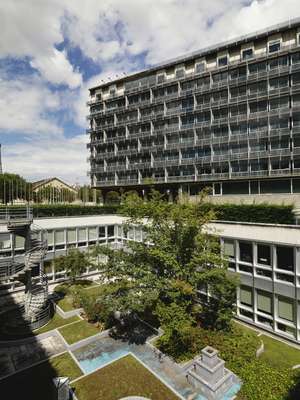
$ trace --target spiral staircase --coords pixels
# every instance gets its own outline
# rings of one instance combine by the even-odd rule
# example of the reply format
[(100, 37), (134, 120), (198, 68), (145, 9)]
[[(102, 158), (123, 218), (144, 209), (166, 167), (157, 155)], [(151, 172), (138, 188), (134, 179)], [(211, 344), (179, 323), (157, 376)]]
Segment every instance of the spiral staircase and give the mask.
[[(0, 283), (6, 281), (21, 281), (25, 286), (25, 295), (23, 305), (20, 306), (18, 316), (14, 322), (14, 326), (25, 325), (32, 330), (40, 327), (49, 321), (51, 314), (51, 308), (48, 299), (48, 286), (47, 277), (43, 269), (43, 261), (47, 252), (47, 242), (44, 231), (33, 223), (32, 211), (29, 207), (25, 208), (5, 207), (7, 208), (0, 208), (0, 225), (6, 225), (8, 231), (14, 235), (23, 237), (25, 241), (24, 248), (24, 253), (21, 257), (14, 255), (14, 246), (12, 246), (13, 251), (12, 257), (7, 260), (0, 259)], [(38, 276), (33, 276), (33, 272), (38, 268), (39, 273)]]

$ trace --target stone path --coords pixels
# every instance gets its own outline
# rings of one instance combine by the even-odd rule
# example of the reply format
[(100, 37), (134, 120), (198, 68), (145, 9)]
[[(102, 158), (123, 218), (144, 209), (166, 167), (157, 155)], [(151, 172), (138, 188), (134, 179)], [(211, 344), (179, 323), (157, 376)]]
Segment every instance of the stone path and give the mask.
[(66, 350), (66, 346), (59, 336), (55, 331), (50, 331), (52, 332), (40, 336), (23, 340), (21, 340), (17, 343), (8, 344), (4, 347), (0, 347), (0, 379), (7, 375), (12, 374), (18, 371), (62, 352)]

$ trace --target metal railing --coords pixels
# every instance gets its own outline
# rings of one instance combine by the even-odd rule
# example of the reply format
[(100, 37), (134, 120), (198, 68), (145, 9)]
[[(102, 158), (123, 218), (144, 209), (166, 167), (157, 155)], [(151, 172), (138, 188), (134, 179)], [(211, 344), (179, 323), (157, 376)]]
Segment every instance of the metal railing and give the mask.
[(21, 221), (31, 222), (33, 219), (33, 214), (32, 209), (30, 206), (24, 207), (19, 207), (17, 206), (13, 207), (7, 206), (9, 207), (0, 207), (0, 224), (6, 223), (5, 224), (12, 222)]

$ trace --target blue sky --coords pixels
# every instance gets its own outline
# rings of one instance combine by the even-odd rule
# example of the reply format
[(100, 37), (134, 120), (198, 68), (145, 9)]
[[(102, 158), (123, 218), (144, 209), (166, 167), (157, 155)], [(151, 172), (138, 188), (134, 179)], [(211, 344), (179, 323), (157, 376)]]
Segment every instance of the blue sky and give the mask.
[(84, 0), (46, 0), (1, 0), (0, 5), (0, 142), (2, 146), (3, 165), (5, 171), (18, 173), (28, 179), (34, 180), (56, 175), (70, 183), (88, 182), (87, 173), (88, 168), (86, 143), (88, 138), (85, 134), (88, 93), (88, 88), (122, 73), (129, 73), (180, 55), (293, 18), (300, 15), (300, 0), (262, 0), (258, 1), (230, 0)]

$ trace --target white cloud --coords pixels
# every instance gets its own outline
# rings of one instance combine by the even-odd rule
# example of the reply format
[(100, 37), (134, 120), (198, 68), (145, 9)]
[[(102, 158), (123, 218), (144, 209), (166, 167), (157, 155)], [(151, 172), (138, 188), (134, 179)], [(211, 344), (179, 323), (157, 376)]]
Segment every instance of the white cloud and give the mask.
[(62, 24), (62, 20), (65, 10), (63, 3), (59, 0), (42, 1), (30, 0), (2, 0), (0, 3), (0, 24), (1, 28), (0, 45), (0, 58), (10, 57), (23, 58), (28, 57), (31, 61), (31, 65), (39, 71), (45, 80), (55, 84), (64, 84), (73, 88), (79, 86), (81, 82), (81, 74), (73, 68), (63, 51), (59, 51), (54, 47), (65, 40), (61, 32)]
[(0, 126), (1, 134), (7, 135), (13, 132), (23, 135), (38, 135), (47, 134), (53, 136), (62, 132), (62, 128), (58, 126), (51, 114), (61, 108), (60, 100), (58, 95), (50, 91), (40, 79), (35, 77), (29, 78), (20, 78), (13, 80), (6, 78), (0, 79)]
[(87, 137), (83, 135), (68, 139), (61, 136), (56, 140), (46, 139), (30, 140), (26, 142), (21, 142), (16, 144), (6, 145), (2, 147), (3, 165), (5, 170), (17, 173), (30, 180), (37, 180), (52, 176), (55, 176), (68, 181), (70, 183), (87, 183), (88, 178), (86, 173), (89, 167), (86, 161), (87, 156), (86, 147), (86, 141)]
[(52, 83), (57, 84), (63, 84), (67, 85), (72, 89), (77, 87), (81, 85), (82, 79), (81, 74), (75, 71), (67, 59), (65, 52), (59, 51), (53, 47), (51, 56), (50, 54), (41, 55), (37, 58), (32, 60), (30, 64), (32, 67), (37, 69), (46, 79)]

